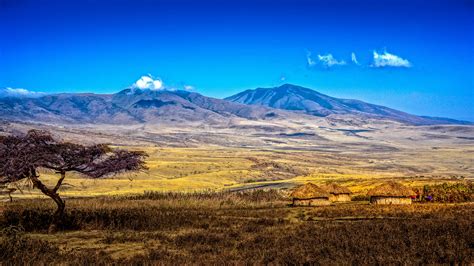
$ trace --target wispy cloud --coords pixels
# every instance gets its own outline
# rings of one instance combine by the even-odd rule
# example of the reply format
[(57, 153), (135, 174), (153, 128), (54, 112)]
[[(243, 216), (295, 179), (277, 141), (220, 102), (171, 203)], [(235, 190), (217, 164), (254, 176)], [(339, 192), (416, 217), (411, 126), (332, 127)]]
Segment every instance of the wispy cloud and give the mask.
[(190, 85), (184, 85), (183, 89), (184, 87), (184, 90), (190, 91), (195, 90), (195, 87)]
[(325, 68), (330, 68), (335, 66), (339, 66), (346, 65), (346, 61), (342, 60), (337, 60), (333, 55), (329, 53), (324, 55), (318, 54), (316, 58), (314, 60), (311, 52), (307, 52), (307, 64), (309, 67), (313, 67), (318, 66)]
[(343, 60), (338, 60), (334, 58), (332, 54), (328, 54), (324, 55), (318, 55), (318, 59), (323, 66), (327, 68), (340, 65), (346, 65), (346, 62)]
[(21, 88), (15, 88), (7, 87), (5, 88), (0, 88), (0, 97), (5, 97), (24, 98), (35, 98), (40, 97), (46, 95), (46, 93), (40, 92), (31, 91)]
[(412, 66), (412, 64), (406, 59), (404, 59), (396, 55), (388, 53), (389, 52), (383, 51), (385, 52), (380, 54), (375, 51), (373, 51), (373, 62), (371, 66), (372, 67), (380, 68), (387, 67), (401, 67), (408, 68)]
[[(331, 53), (325, 54), (324, 55), (318, 54), (317, 57), (312, 57), (312, 53), (308, 51), (306, 55), (307, 62), (307, 66), (311, 68), (318, 68), (328, 69), (333, 67), (340, 66), (348, 65), (348, 62), (360, 67), (364, 67), (364, 65), (359, 62), (357, 56), (354, 51), (351, 54), (350, 61), (340, 60), (336, 59)], [(367, 66), (374, 68), (408, 68), (412, 67), (412, 63), (408, 60), (401, 57), (397, 55), (386, 52), (380, 53), (374, 50), (373, 53), (373, 62)]]
[(351, 55), (351, 60), (354, 64), (359, 65), (360, 65), (360, 64), (357, 59), (356, 55), (353, 51)]
[(312, 55), (310, 51), (308, 51), (307, 54), (306, 59), (307, 57), (307, 65), (310, 67), (314, 66), (315, 64), (316, 66), (316, 61), (315, 61), (311, 58), (311, 54)]

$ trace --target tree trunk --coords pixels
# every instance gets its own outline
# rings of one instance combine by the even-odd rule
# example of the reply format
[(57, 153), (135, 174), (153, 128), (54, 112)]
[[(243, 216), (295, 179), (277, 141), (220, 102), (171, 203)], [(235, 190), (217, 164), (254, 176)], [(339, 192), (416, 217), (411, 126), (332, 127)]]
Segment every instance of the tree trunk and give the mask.
[(53, 233), (57, 231), (61, 225), (64, 216), (65, 204), (64, 200), (62, 200), (57, 192), (65, 176), (65, 173), (61, 173), (61, 177), (58, 182), (54, 189), (50, 189), (43, 184), (38, 178), (37, 176), (31, 178), (34, 186), (42, 191), (42, 193), (52, 198), (57, 205), (57, 208), (53, 215), (52, 221), (49, 227), (48, 232)]
[(57, 205), (57, 208), (54, 214), (53, 213), (53, 218), (48, 230), (49, 233), (55, 233), (60, 227), (63, 220), (65, 207), (65, 202), (59, 196), (59, 194), (54, 192), (50, 197), (54, 200)]

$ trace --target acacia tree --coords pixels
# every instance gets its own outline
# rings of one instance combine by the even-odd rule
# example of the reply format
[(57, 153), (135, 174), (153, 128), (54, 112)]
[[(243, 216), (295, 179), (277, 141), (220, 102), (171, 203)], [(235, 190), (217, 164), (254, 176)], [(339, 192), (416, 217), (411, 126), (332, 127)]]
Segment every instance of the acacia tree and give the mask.
[[(0, 183), (10, 183), (25, 179), (31, 180), (34, 188), (39, 189), (42, 193), (53, 199), (58, 207), (53, 215), (49, 231), (52, 232), (56, 230), (62, 221), (64, 215), (65, 201), (60, 197), (58, 192), (66, 176), (66, 172), (76, 172), (88, 177), (97, 178), (128, 171), (138, 171), (147, 169), (144, 160), (147, 155), (143, 152), (139, 151), (129, 151), (117, 149), (111, 149), (108, 145), (102, 144), (87, 146), (66, 142), (61, 142), (54, 139), (47, 131), (31, 130), (25, 135), (17, 136), (0, 136)], [(48, 187), (40, 180), (39, 169), (46, 169), (51, 170), (58, 174), (58, 179), (55, 187)]]

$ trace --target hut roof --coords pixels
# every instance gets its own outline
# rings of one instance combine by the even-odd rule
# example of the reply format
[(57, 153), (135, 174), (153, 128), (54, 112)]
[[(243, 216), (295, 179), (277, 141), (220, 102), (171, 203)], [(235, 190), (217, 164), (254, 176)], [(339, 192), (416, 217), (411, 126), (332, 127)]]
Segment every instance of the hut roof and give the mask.
[(368, 191), (368, 195), (371, 196), (384, 196), (391, 197), (389, 196), (398, 197), (408, 197), (416, 194), (413, 190), (408, 187), (396, 182), (391, 181), (380, 185)]
[(328, 184), (320, 187), (323, 189), (327, 191), (328, 193), (337, 195), (340, 194), (352, 194), (352, 192), (346, 187), (338, 185), (334, 183), (330, 183)]
[(307, 183), (305, 184), (300, 186), (293, 190), (292, 194), (291, 192), (291, 197), (299, 199), (323, 198), (329, 198), (329, 194), (324, 190), (318, 186), (312, 183)]

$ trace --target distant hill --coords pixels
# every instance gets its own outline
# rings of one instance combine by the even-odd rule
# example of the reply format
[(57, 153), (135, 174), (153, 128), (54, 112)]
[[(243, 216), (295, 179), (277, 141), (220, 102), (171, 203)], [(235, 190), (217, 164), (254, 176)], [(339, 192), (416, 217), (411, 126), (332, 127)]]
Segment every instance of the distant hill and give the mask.
[(99, 123), (116, 124), (166, 122), (183, 122), (197, 121), (207, 123), (221, 123), (232, 117), (240, 117), (246, 119), (266, 119), (280, 116), (279, 111), (265, 107), (251, 106), (203, 96), (197, 93), (185, 91), (162, 91), (126, 89), (116, 94), (59, 94), (49, 95), (37, 98), (28, 98), (8, 97), (0, 98), (0, 118), (9, 120), (42, 122), (81, 123)]
[(437, 118), (422, 116), (417, 116), (383, 106), (366, 103), (360, 100), (342, 99), (331, 97), (310, 89), (290, 84), (286, 84), (281, 86), (272, 88), (259, 88), (251, 90), (247, 90), (229, 97), (226, 100), (238, 103), (276, 108), (286, 110), (299, 112), (315, 116), (320, 116), (324, 117), (333, 114), (347, 114), (359, 116), (362, 118), (367, 117), (385, 119), (415, 125), (446, 124), (471, 124), (468, 122), (445, 118)]

